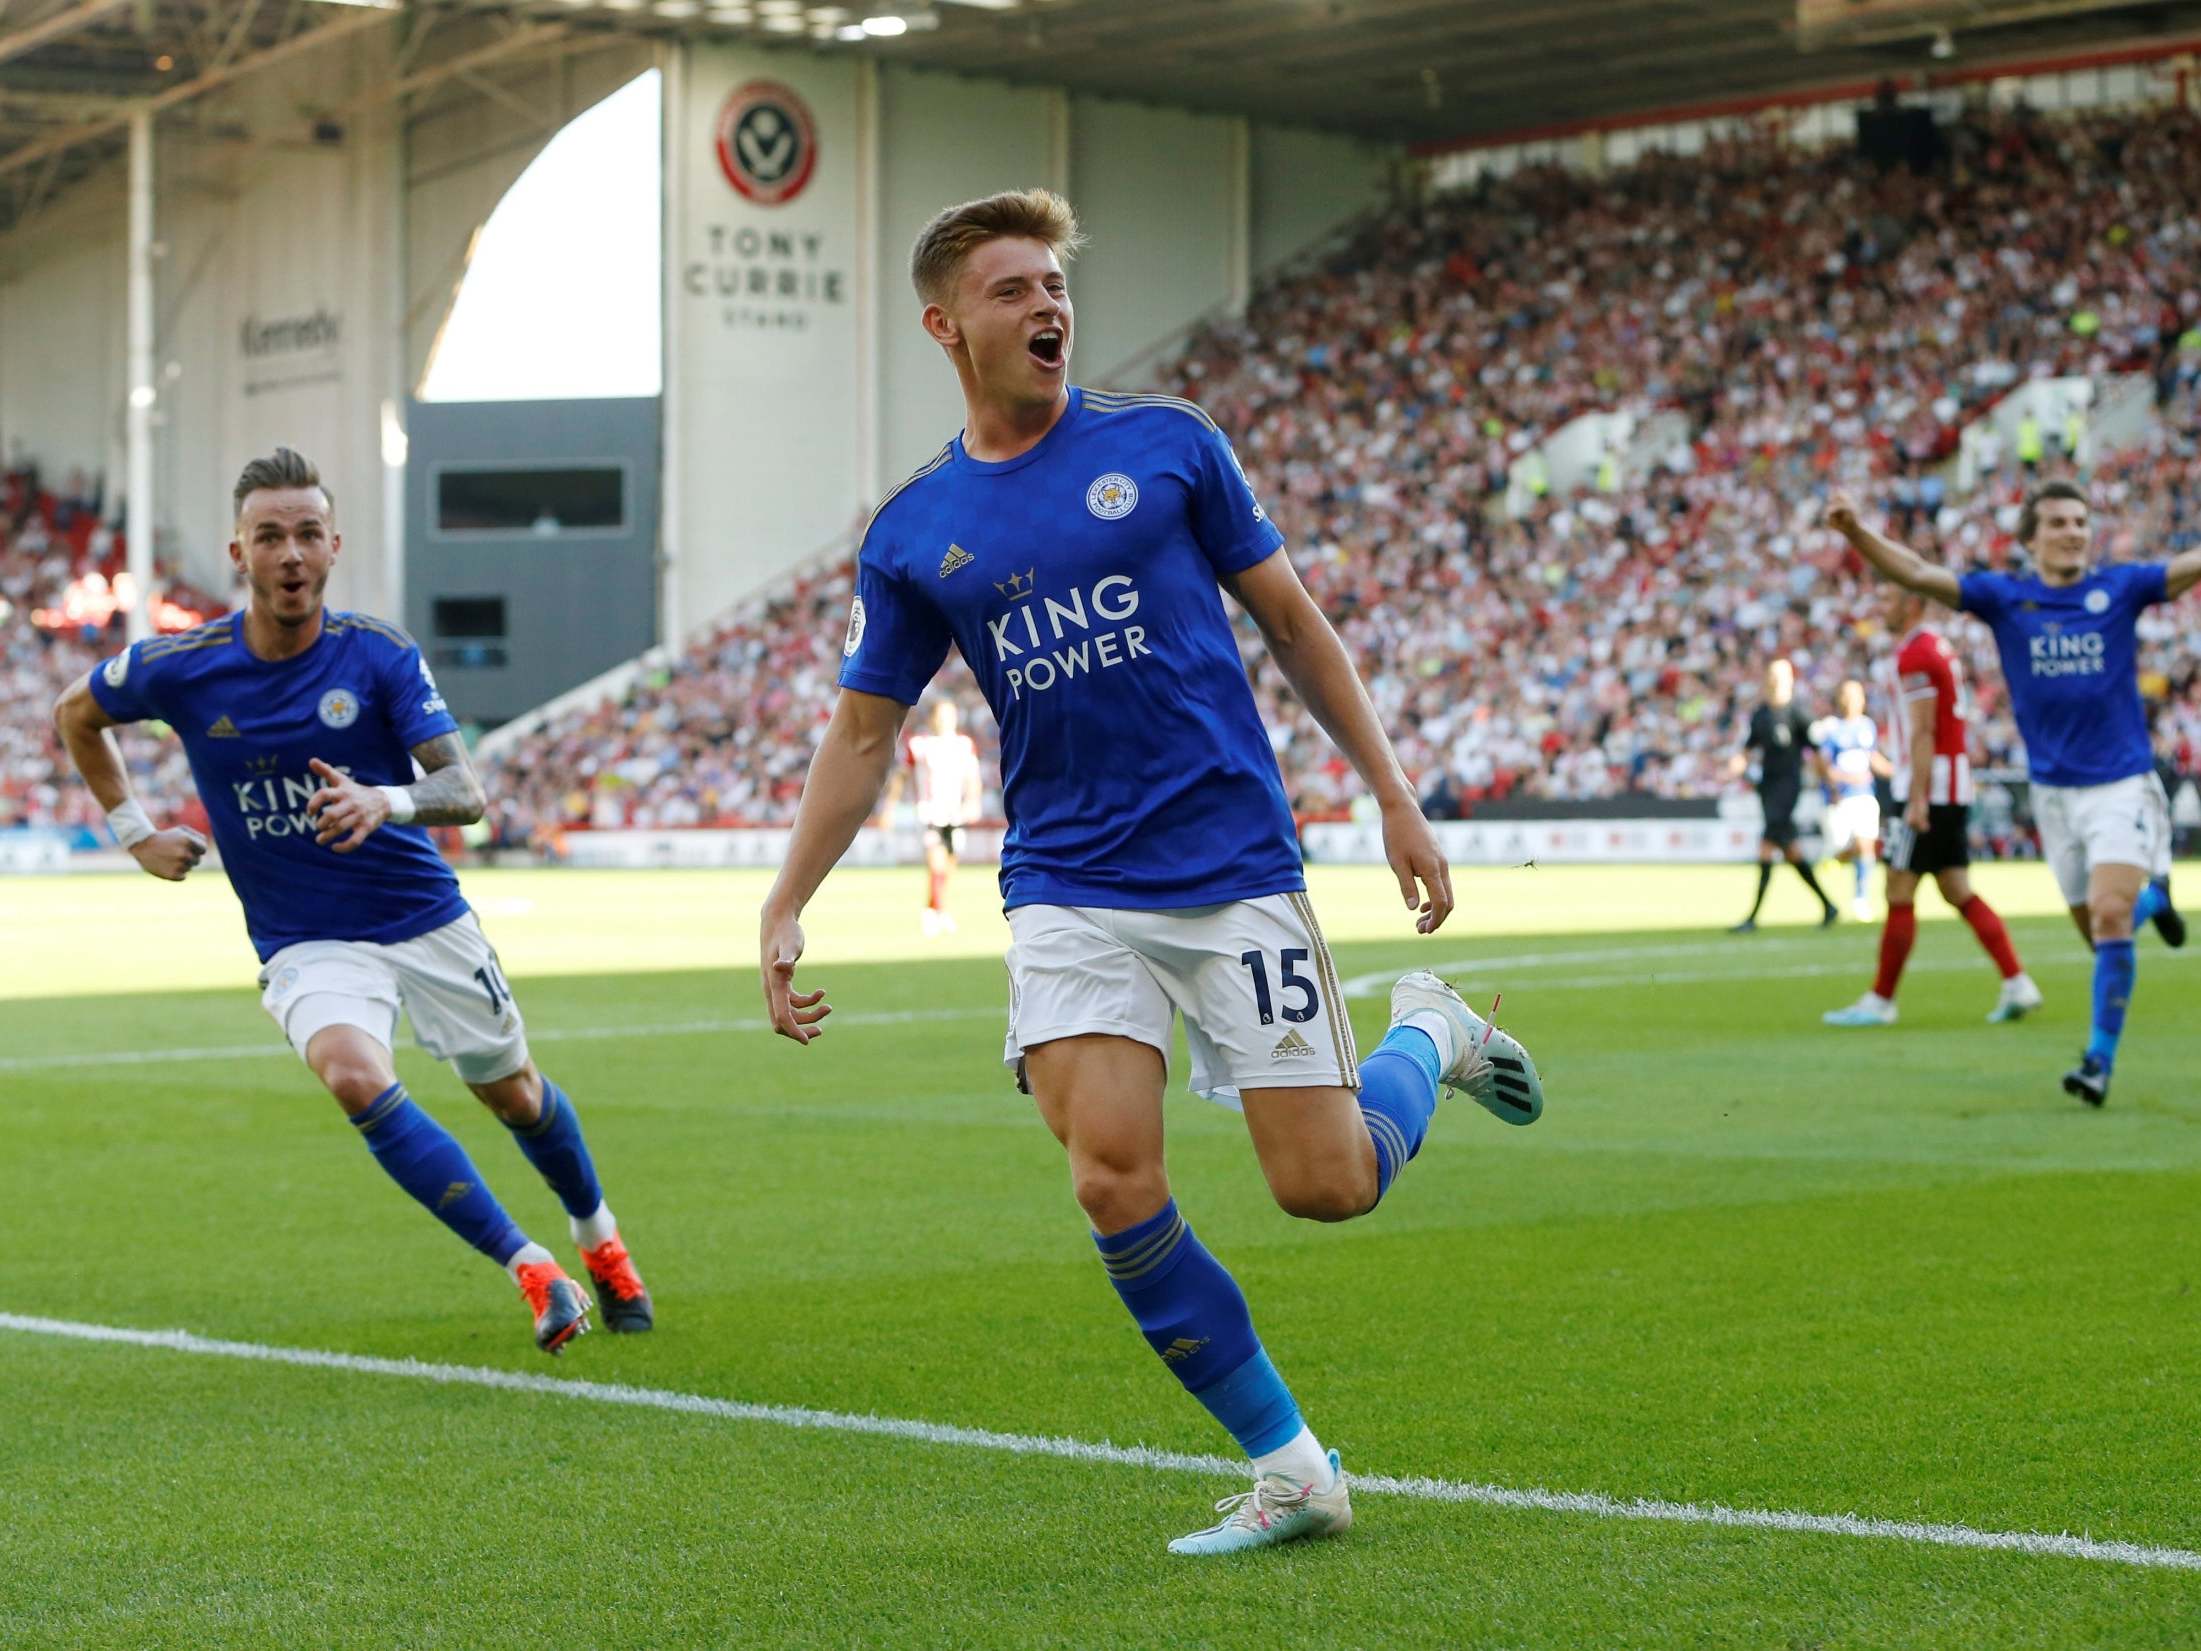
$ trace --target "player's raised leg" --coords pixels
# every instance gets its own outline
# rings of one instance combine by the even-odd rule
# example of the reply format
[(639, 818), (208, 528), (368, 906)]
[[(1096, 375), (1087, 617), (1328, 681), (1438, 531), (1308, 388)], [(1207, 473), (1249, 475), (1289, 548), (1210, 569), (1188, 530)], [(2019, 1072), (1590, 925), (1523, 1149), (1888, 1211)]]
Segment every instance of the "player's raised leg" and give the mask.
[(654, 1326), (654, 1306), (606, 1202), (573, 1100), (529, 1060), (519, 1071), (492, 1081), (468, 1085), (511, 1131), (517, 1145), (567, 1211), (571, 1235), (597, 1293), (597, 1304), (605, 1326), (616, 1333), (643, 1333)]
[(1170, 1193), (1163, 1164), (1162, 1097), (1166, 1069), (1159, 1049), (1124, 1036), (1074, 1036), (1041, 1042), (1024, 1050), (1026, 1079), (1043, 1116), (1069, 1154), (1074, 1194), (1092, 1227), (1104, 1270), (1147, 1341), (1189, 1393), (1229, 1432), (1254, 1465), (1256, 1488), (1230, 1504), (1217, 1526), (1170, 1543), (1171, 1552), (1194, 1554), (1225, 1552), (1343, 1530), (1352, 1519), (1344, 1478), (1308, 1429), (1289, 1390), (1261, 1344), (1241, 1290), (1180, 1214)]
[[(354, 1024), (332, 1023), (321, 1026), (305, 1041), (304, 1058), (346, 1113), (382, 1170), (457, 1236), (506, 1269), (534, 1312), (536, 1345), (553, 1354), (587, 1328), (588, 1298), (559, 1268), (548, 1250), (530, 1241), (503, 1209), (461, 1144), (413, 1101), (395, 1075), (388, 1046)], [(303, 1015), (316, 1013), (310, 996), (298, 1005)]]
[(654, 1322), (653, 1305), (608, 1208), (576, 1106), (563, 1089), (543, 1076), (531, 1058), (523, 1019), (497, 957), (472, 912), (433, 932), (385, 948), (421, 1045), (452, 1069), (511, 1132), (516, 1145), (560, 1201), (596, 1292), (603, 1323), (616, 1332), (646, 1331)]

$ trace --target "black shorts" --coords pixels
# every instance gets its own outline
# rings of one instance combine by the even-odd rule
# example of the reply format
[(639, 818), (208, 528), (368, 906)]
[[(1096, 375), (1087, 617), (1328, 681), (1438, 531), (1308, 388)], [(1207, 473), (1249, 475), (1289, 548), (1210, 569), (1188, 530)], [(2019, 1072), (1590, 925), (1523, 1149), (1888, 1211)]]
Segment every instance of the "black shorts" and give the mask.
[(1800, 799), (1800, 788), (1785, 788), (1759, 792), (1765, 818), (1761, 836), (1762, 842), (1784, 849), (1796, 844), (1799, 833), (1793, 815)]
[(1965, 868), (1969, 865), (1968, 804), (1938, 804), (1929, 806), (1929, 825), (1924, 832), (1914, 831), (1906, 822), (1899, 807), (1888, 815), (1884, 829), (1886, 846), (1885, 863), (1888, 870), (1929, 876), (1944, 870)]
[(939, 843), (951, 857), (958, 853), (960, 837), (963, 827), (951, 824), (927, 827), (928, 834)]

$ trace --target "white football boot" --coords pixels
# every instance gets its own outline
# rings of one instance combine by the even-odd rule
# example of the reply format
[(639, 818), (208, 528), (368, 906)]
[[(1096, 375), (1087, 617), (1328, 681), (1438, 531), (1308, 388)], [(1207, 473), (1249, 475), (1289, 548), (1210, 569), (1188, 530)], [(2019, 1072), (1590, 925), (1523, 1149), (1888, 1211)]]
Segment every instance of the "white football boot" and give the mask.
[(2043, 994), (2027, 973), (2021, 973), (2003, 981), (1997, 1003), (1985, 1018), (1989, 1024), (1999, 1024), (2018, 1020), (2043, 1006)]
[(1172, 1554), (1196, 1556), (1230, 1553), (1304, 1539), (1339, 1534), (1353, 1522), (1347, 1483), (1336, 1450), (1328, 1452), (1332, 1481), (1328, 1490), (1318, 1491), (1305, 1482), (1280, 1473), (1260, 1476), (1252, 1490), (1222, 1499), (1214, 1506), (1223, 1518), (1213, 1526), (1172, 1540), (1167, 1547)]
[(1838, 1027), (1881, 1027), (1895, 1025), (1899, 1019), (1895, 1002), (1868, 990), (1852, 1005), (1822, 1014), (1823, 1024)]
[(1470, 1009), (1455, 989), (1430, 970), (1415, 970), (1401, 977), (1392, 990), (1390, 1024), (1395, 1027), (1414, 1014), (1430, 1011), (1443, 1018), (1451, 1032), (1452, 1052), (1440, 1080), (1445, 1088), (1464, 1093), (1506, 1123), (1525, 1126), (1536, 1121), (1543, 1111), (1544, 1093), (1536, 1067), (1522, 1044)]

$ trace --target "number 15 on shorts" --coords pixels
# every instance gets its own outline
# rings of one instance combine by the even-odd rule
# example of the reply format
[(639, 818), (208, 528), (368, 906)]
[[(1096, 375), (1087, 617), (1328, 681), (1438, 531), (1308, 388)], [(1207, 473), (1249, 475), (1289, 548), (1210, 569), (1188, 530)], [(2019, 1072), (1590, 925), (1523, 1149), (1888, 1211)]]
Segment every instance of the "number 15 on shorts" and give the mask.
[[(1313, 979), (1297, 972), (1297, 966), (1309, 962), (1311, 954), (1307, 948), (1285, 948), (1278, 954), (1280, 983), (1285, 1000), (1282, 1006), (1282, 1017), (1286, 1022), (1302, 1023), (1313, 1019), (1319, 1007), (1319, 991)], [(1250, 972), (1260, 1024), (1272, 1025), (1277, 1017), (1267, 960), (1259, 950), (1248, 950), (1240, 955), (1240, 962)]]

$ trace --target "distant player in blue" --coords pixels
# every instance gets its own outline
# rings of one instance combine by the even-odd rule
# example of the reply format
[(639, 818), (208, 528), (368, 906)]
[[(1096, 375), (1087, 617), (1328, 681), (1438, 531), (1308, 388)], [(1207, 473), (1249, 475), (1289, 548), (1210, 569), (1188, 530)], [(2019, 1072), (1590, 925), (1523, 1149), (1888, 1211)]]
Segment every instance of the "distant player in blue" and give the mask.
[(449, 1064), (496, 1116), (561, 1201), (612, 1330), (650, 1329), (652, 1306), (604, 1199), (572, 1101), (533, 1066), (522, 1020), (489, 942), (424, 827), (476, 821), (485, 803), (462, 740), (419, 650), (401, 630), (363, 615), (325, 610), (322, 595), (341, 546), (330, 496), (310, 461), (285, 447), (246, 466), (235, 488), (236, 534), (229, 554), (251, 589), (247, 608), (188, 632), (137, 642), (69, 688), (55, 709), (58, 730), (121, 843), (151, 875), (179, 882), (201, 861), (207, 842), (186, 827), (157, 830), (135, 798), (110, 728), (139, 720), (165, 721), (181, 740), (260, 962), (264, 1007), (342, 1108), (383, 1170), (455, 1233), (506, 1269), (530, 1306), (537, 1345), (553, 1354), (587, 1328), (590, 1299), (505, 1213), (456, 1139), (411, 1100), (393, 1070), (392, 1049), (401, 1006), (422, 1048)]
[(1875, 860), (1880, 827), (1875, 778), (1888, 772), (1891, 765), (1879, 751), (1879, 727), (1866, 712), (1866, 694), (1861, 682), (1846, 679), (1837, 690), (1837, 715), (1824, 719), (1814, 728), (1830, 794), (1825, 829), (1826, 850), (1837, 860), (1851, 862), (1854, 872), (1853, 912), (1861, 922), (1870, 918), (1869, 877)]
[(773, 1025), (799, 1044), (820, 1036), (824, 993), (794, 991), (803, 908), (871, 812), (895, 756), (900, 726), (954, 646), (973, 669), (1000, 726), (1007, 831), (1000, 881), (1013, 935), (1006, 1058), (1065, 1149), (1104, 1270), (1156, 1355), (1252, 1458), (1254, 1487), (1220, 1505), (1221, 1522), (1169, 1544), (1176, 1554), (1214, 1554), (1344, 1530), (1352, 1514), (1338, 1458), (1318, 1443), (1256, 1334), (1241, 1290), (1180, 1215), (1163, 1168), (1163, 1099), (1174, 1018), (1185, 1020), (1195, 1091), (1240, 1105), (1273, 1196), (1292, 1215), (1340, 1221), (1369, 1212), (1420, 1147), (1443, 1088), (1462, 1090), (1508, 1123), (1539, 1116), (1542, 1088), (1527, 1054), (1427, 970), (1406, 975), (1392, 992), (1390, 1034), (1364, 1062), (1357, 1054), (1338, 980), (1307, 897), (1294, 822), (1222, 597), (1227, 590), (1264, 631), (1272, 658), (1381, 803), (1386, 852), (1419, 932), (1435, 932), (1454, 907), (1447, 866), (1341, 642), (1304, 590), (1222, 433), (1196, 405), (1164, 396), (1101, 394), (1068, 385), (1074, 317), (1060, 260), (1081, 241), (1068, 204), (1039, 189), (966, 203), (937, 215), (917, 240), (911, 266), (926, 331), (955, 365), (967, 405), (964, 432), (884, 501), (865, 531), (836, 707), (810, 771), (784, 868), (762, 911), (760, 966)]
[(2044, 848), (2077, 926), (2094, 949), (2093, 1025), (2082, 1060), (2063, 1080), (2065, 1091), (2093, 1106), (2105, 1104), (2136, 971), (2133, 935), (2138, 921), (2150, 921), (2173, 948), (2184, 944), (2185, 924), (2169, 901), (2170, 825), (2167, 799), (2156, 773), (2137, 677), (2136, 620), (2143, 607), (2177, 598), (2201, 580), (2201, 551), (2189, 551), (2167, 562), (2089, 566), (2090, 526), (2086, 495), (2076, 484), (2052, 481), (2036, 490), (2024, 505), (2018, 532), (2038, 571), (2027, 577), (1978, 572), (1960, 577), (1864, 526), (1846, 494), (1832, 497), (1826, 518), (1882, 576), (1923, 596), (1982, 618), (1995, 637), (2020, 734), (2026, 745), (2032, 800)]

